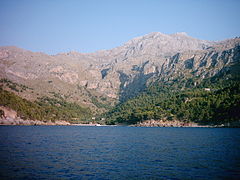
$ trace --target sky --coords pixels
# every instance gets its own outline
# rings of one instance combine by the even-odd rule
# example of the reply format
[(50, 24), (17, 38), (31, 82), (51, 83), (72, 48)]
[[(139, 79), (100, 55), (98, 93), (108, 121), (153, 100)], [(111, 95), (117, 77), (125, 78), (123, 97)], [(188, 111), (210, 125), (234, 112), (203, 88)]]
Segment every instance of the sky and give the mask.
[(217, 41), (240, 36), (240, 0), (0, 0), (0, 46), (16, 46), (36, 52), (43, 52), (49, 54), (56, 54), (62, 52), (76, 51), (83, 52), (93, 52), (98, 50), (109, 49), (122, 45), (130, 39), (153, 32), (161, 32), (166, 34), (170, 34), (178, 32), (184, 32), (193, 37), (200, 39)]

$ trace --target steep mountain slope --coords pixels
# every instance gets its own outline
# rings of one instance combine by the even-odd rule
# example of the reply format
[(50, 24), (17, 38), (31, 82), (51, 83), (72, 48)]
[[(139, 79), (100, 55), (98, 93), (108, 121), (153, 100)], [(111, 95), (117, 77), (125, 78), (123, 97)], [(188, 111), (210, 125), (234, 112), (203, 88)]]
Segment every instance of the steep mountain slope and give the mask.
[(1, 81), (3, 89), (9, 90), (22, 97), (32, 101), (35, 101), (45, 96), (52, 98), (56, 97), (60, 97), (69, 102), (74, 102), (82, 106), (91, 108), (95, 114), (103, 112), (118, 102), (123, 102), (138, 95), (154, 82), (176, 86), (183, 90), (191, 84), (195, 86), (199, 85), (203, 80), (222, 75), (228, 71), (233, 66), (239, 63), (240, 55), (240, 38), (231, 39), (219, 42), (212, 42), (196, 39), (189, 36), (185, 33), (178, 33), (169, 35), (155, 32), (130, 40), (122, 46), (109, 50), (99, 51), (92, 53), (81, 53), (75, 52), (63, 53), (51, 56), (43, 53), (37, 53), (25, 50), (15, 47), (0, 47), (0, 78), (8, 80), (13, 83), (5, 83), (8, 81)]
[[(156, 72), (148, 79), (148, 87), (134, 98), (128, 100), (118, 105), (112, 110), (105, 115), (109, 124), (120, 123), (126, 123), (130, 124), (142, 122), (145, 126), (159, 126), (172, 125), (168, 120), (176, 124), (185, 125), (194, 122), (202, 124), (206, 124), (217, 125), (222, 124), (234, 126), (239, 126), (240, 96), (239, 98), (240, 88), (240, 39), (236, 38), (216, 43), (212, 46), (202, 50), (189, 51), (185, 51), (181, 53), (177, 53), (169, 58), (162, 64), (161, 69)], [(161, 120), (159, 121), (146, 121), (150, 119)]]
[(157, 80), (147, 87), (145, 91), (137, 95), (137, 96), (119, 104), (110, 111), (104, 115), (106, 118), (108, 124), (122, 123), (131, 124), (140, 123), (140, 125), (149, 126), (187, 126), (192, 124), (193, 122), (201, 125), (216, 125), (235, 126), (239, 127), (240, 125), (240, 78), (239, 72), (240, 68), (239, 62), (222, 73), (210, 78), (206, 78), (196, 85), (195, 81), (199, 78), (181, 79), (171, 83), (165, 81)]
[(56, 94), (61, 96), (68, 101), (75, 102), (84, 106), (86, 106), (96, 110), (97, 109), (101, 109), (96, 105), (92, 103), (93, 99), (98, 99), (97, 103), (101, 104), (101, 99), (109, 100), (103, 103), (107, 104), (112, 102), (111, 98), (103, 94), (98, 93), (90, 87), (87, 89), (83, 83), (87, 79), (96, 81), (94, 74), (89, 68), (91, 67), (90, 60), (83, 55), (79, 53), (61, 54), (62, 55), (51, 56), (41, 53), (35, 53), (28, 51), (15, 47), (1, 47), (0, 52), (1, 52), (0, 57), (1, 61), (0, 66), (0, 77), (7, 79), (19, 84), (22, 84), (32, 89), (29, 94), (29, 91), (24, 91), (18, 92), (18, 96), (19, 95), (30, 100), (35, 100), (40, 97), (45, 96), (52, 96), (52, 94)]
[(89, 90), (95, 90), (99, 93), (107, 96), (111, 98), (118, 98), (119, 92), (119, 87), (122, 87), (120, 91), (124, 91), (126, 86), (132, 82), (143, 73), (144, 79), (148, 79), (149, 74), (156, 72), (165, 61), (165, 57), (173, 55), (178, 52), (182, 52), (186, 50), (202, 50), (214, 43), (212, 43), (192, 38), (183, 33), (179, 33), (171, 35), (167, 35), (160, 33), (150, 33), (150, 34), (131, 40), (122, 46), (109, 50), (86, 54), (74, 52), (64, 53), (53, 56), (51, 56), (41, 53), (35, 53), (14, 47), (1, 47), (0, 51), (1, 65), (1, 76), (20, 83), (29, 84), (35, 87), (34, 81), (37, 84), (47, 83), (50, 81), (60, 81), (57, 85), (61, 87), (57, 90), (63, 89), (60, 84), (78, 85)]

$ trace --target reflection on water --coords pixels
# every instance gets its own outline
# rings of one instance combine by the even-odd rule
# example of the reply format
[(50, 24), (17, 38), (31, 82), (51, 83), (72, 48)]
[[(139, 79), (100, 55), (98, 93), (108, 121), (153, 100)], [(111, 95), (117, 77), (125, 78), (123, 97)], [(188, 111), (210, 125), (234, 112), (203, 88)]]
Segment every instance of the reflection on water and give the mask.
[(0, 179), (108, 179), (175, 179), (226, 179), (231, 178), (236, 179), (240, 178), (240, 133), (239, 129), (224, 128), (151, 128), (125, 127), (90, 127), (68, 126), (0, 126)]

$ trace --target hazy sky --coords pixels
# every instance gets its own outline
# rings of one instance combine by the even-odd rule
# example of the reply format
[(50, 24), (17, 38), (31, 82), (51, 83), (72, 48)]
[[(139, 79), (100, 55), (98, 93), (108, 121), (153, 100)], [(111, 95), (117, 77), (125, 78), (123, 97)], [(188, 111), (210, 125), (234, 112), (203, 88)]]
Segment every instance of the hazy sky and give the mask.
[(143, 0), (47, 0), (0, 0), (0, 46), (13, 45), (33, 51), (40, 51), (51, 54), (70, 51), (90, 52), (103, 49), (109, 49), (121, 45), (132, 38), (153, 32), (160, 32), (168, 34), (179, 32), (186, 32), (191, 36), (201, 39), (210, 40), (220, 40), (240, 36), (240, 0)]

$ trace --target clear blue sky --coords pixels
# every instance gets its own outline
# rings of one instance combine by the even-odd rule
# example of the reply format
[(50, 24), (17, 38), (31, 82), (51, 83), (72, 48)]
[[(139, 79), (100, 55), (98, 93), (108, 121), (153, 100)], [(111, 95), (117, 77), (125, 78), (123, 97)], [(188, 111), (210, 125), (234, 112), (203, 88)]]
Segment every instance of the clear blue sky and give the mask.
[(152, 32), (160, 32), (168, 34), (179, 32), (186, 32), (191, 36), (201, 39), (210, 40), (220, 40), (240, 36), (240, 0), (0, 0), (0, 46), (10, 45), (14, 45), (25, 49), (53, 54), (75, 50), (81, 52), (92, 52), (97, 50), (114, 48), (121, 45), (132, 38)]

